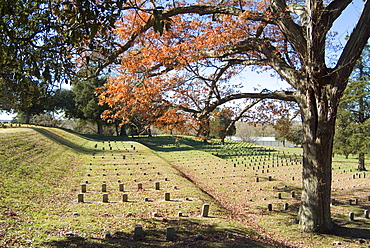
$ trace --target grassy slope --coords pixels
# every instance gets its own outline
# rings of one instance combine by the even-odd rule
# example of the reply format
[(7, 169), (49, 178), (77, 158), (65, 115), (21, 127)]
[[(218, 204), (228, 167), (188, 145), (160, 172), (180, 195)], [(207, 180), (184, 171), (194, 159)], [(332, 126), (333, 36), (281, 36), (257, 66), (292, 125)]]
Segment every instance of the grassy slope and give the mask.
[[(79, 136), (59, 129), (45, 128), (0, 129), (0, 196), (0, 246), (7, 247), (169, 247), (262, 247), (248, 239), (256, 234), (243, 225), (228, 219), (228, 213), (206, 194), (186, 179), (166, 162), (142, 145), (131, 141), (100, 141)], [(168, 225), (176, 228), (176, 238), (174, 242), (165, 242), (165, 229)], [(144, 240), (133, 241), (133, 228), (138, 225), (143, 226), (145, 233)], [(77, 198), (81, 183), (87, 183), (87, 191), (84, 203), (78, 203)], [(212, 218), (200, 218), (201, 206), (205, 203), (210, 204)], [(108, 185), (109, 203), (102, 203), (101, 186), (104, 182)], [(166, 191), (171, 194), (171, 201), (163, 201), (163, 195)], [(129, 202), (121, 202), (122, 193), (128, 193)], [(119, 192), (118, 183), (125, 183), (125, 192)], [(161, 182), (161, 190), (154, 190), (154, 182)], [(137, 185), (140, 181), (143, 185), (144, 190), (138, 190)], [(199, 240), (194, 237), (201, 233), (204, 238)], [(231, 238), (225, 237), (228, 232), (235, 234)], [(183, 212), (184, 217), (178, 217), (178, 211)], [(112, 238), (105, 238), (108, 231)], [(158, 217), (152, 217), (155, 211)]]

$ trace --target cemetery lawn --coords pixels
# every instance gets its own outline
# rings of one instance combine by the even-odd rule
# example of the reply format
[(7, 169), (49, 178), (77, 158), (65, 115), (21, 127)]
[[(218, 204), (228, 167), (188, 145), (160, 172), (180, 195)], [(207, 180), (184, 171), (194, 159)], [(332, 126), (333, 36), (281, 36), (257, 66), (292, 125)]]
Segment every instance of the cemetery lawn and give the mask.
[[(221, 145), (219, 140), (213, 140), (206, 144), (196, 140), (192, 137), (184, 137), (180, 138), (164, 136), (155, 139), (147, 138), (140, 138), (141, 142), (157, 152), (163, 158), (184, 174), (197, 185), (208, 193), (231, 213), (231, 218), (235, 219), (256, 231), (260, 237), (277, 242), (273, 245), (280, 247), (370, 247), (370, 219), (364, 217), (365, 210), (370, 211), (370, 175), (366, 172), (357, 171), (357, 159), (353, 157), (346, 159), (340, 156), (333, 157), (332, 206), (331, 211), (335, 226), (332, 234), (310, 234), (301, 232), (296, 222), (300, 202), (301, 184), (302, 148), (265, 147), (257, 146), (241, 142), (226, 141), (225, 145)], [(354, 212), (355, 218), (353, 222), (349, 220), (349, 212)], [(273, 210), (267, 210), (270, 203)], [(287, 211), (283, 208), (287, 206)]]
[[(124, 140), (116, 137), (100, 137), (83, 135), (60, 129), (35, 127), (27, 128), (0, 129), (0, 247), (7, 247), (301, 247), (370, 247), (370, 220), (364, 217), (364, 210), (370, 210), (370, 175), (356, 171), (356, 158), (335, 157), (333, 163), (333, 199), (332, 214), (336, 228), (332, 234), (321, 235), (302, 233), (295, 221), (300, 201), (301, 169), (301, 148), (260, 147), (245, 143), (228, 141), (221, 146), (216, 139), (207, 144), (190, 137), (173, 137), (169, 136), (145, 137)], [(175, 237), (173, 241), (166, 241), (166, 227), (175, 227)], [(134, 238), (134, 226), (143, 226), (144, 237)], [(200, 217), (203, 204), (210, 204), (209, 217)], [(78, 202), (78, 195), (82, 192), (81, 183), (86, 185), (83, 202)], [(103, 193), (108, 194), (109, 199), (107, 203), (102, 202)], [(349, 212), (354, 212), (355, 220), (349, 221)], [(165, 202), (164, 193), (170, 193), (170, 200)], [(122, 202), (122, 194), (127, 194), (128, 202)], [(106, 184), (107, 192), (102, 192), (102, 184)], [(154, 188), (159, 181), (160, 189)], [(273, 210), (267, 210), (270, 203)], [(137, 189), (140, 183), (143, 189)]]
[[(12, 128), (0, 129), (0, 242), (0, 247), (272, 247), (269, 242), (255, 242), (259, 237), (258, 233), (239, 222), (229, 218), (230, 213), (150, 149), (133, 140), (105, 140), (90, 136), (85, 136), (55, 128), (30, 127), (32, 128)], [(175, 236), (173, 241), (166, 241), (166, 227), (175, 227)], [(209, 217), (200, 217), (203, 204), (210, 204)], [(86, 185), (83, 202), (78, 202), (78, 195), (82, 191), (81, 183)], [(144, 232), (142, 236), (134, 236), (135, 226), (141, 226)], [(107, 203), (102, 203), (102, 196), (106, 193), (109, 198)], [(170, 200), (165, 202), (164, 193), (170, 193)], [(122, 194), (127, 194), (128, 202), (122, 201)], [(102, 192), (102, 184), (106, 184), (107, 192)], [(155, 182), (159, 182), (160, 188), (155, 188)], [(137, 189), (140, 182), (143, 189)], [(118, 187), (123, 184), (123, 191)]]

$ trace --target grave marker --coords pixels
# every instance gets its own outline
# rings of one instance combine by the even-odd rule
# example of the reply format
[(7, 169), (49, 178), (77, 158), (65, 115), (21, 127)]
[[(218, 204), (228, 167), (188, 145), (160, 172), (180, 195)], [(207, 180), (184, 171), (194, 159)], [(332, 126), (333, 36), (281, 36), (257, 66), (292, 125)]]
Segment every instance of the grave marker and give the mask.
[(137, 240), (141, 240), (143, 237), (143, 230), (142, 226), (136, 226), (134, 229), (134, 239)]
[(174, 227), (167, 227), (166, 230), (166, 240), (169, 241), (173, 241), (175, 236), (175, 231)]
[(209, 206), (210, 208), (209, 204), (204, 204), (202, 208), (201, 218), (202, 217), (208, 217), (209, 211)]
[(272, 211), (272, 204), (268, 204), (268, 211)]
[(287, 204), (286, 202), (284, 205), (284, 210), (288, 210), (289, 206), (288, 202)]
[(128, 202), (128, 195), (126, 194), (122, 194), (122, 202)]
[(104, 194), (103, 195), (103, 201), (104, 203), (108, 203), (108, 194), (106, 193)]
[(353, 221), (354, 219), (354, 214), (355, 213), (351, 212), (349, 214), (349, 220)]
[(86, 189), (86, 184), (82, 184), (81, 187), (81, 191), (82, 193), (86, 193), (87, 187)]
[(369, 210), (364, 210), (364, 218), (368, 219), (369, 217)]
[(165, 194), (165, 201), (170, 201), (170, 194), (171, 193), (167, 192)]
[(84, 194), (80, 193), (79, 195), (78, 193), (78, 202), (82, 202), (83, 204), (84, 200)]

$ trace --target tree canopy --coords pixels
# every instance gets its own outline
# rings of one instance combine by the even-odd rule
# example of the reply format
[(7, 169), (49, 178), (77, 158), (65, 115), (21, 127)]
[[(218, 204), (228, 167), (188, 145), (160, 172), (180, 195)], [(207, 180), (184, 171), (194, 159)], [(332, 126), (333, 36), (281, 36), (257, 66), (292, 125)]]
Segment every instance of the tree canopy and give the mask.
[(0, 110), (19, 110), (18, 105), (31, 105), (28, 94), (36, 90), (41, 94), (46, 95), (56, 88), (52, 87), (63, 82), (69, 82), (71, 77), (75, 75), (76, 67), (80, 67), (84, 64), (81, 59), (83, 55), (86, 62), (85, 52), (93, 51), (105, 56), (115, 44), (111, 30), (120, 15), (120, 11), (126, 8), (136, 8), (132, 5), (124, 5), (125, 0), (107, 0), (103, 2), (91, 0), (58, 0), (54, 1), (42, 0), (16, 0), (12, 1), (0, 0), (0, 65), (2, 69), (0, 75)]

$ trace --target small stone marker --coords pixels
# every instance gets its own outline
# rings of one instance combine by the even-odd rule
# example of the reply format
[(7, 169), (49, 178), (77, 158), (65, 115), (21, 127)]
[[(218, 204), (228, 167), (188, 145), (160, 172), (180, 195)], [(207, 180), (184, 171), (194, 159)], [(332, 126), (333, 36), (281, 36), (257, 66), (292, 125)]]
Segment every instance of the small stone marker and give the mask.
[(108, 194), (106, 193), (104, 194), (103, 195), (103, 201), (104, 203), (108, 203)]
[(281, 197), (281, 193), (279, 191), (278, 195), (278, 199), (279, 199), (283, 198)]
[(369, 210), (364, 210), (364, 218), (368, 219), (369, 217)]
[(286, 203), (284, 205), (284, 210), (288, 210), (289, 209), (289, 205), (290, 204)]
[(170, 194), (171, 193), (167, 192), (165, 194), (165, 201), (170, 201)]
[(107, 192), (107, 186), (104, 182), (104, 184), (102, 184), (102, 192)]
[(143, 230), (142, 226), (135, 226), (134, 231), (134, 239), (137, 240), (141, 240), (143, 237)]
[(209, 206), (210, 208), (209, 204), (204, 204), (202, 208), (201, 218), (202, 217), (208, 217), (209, 211)]
[(291, 191), (291, 197), (294, 198), (295, 198), (295, 191)]
[(183, 216), (183, 213), (182, 212), (178, 212), (178, 216), (181, 217)]
[(128, 195), (126, 194), (122, 194), (122, 202), (127, 202), (128, 200)]
[(120, 184), (119, 185), (119, 191), (123, 192), (124, 190), (124, 184), (122, 183)]
[(354, 214), (355, 213), (351, 212), (349, 214), (349, 218), (352, 222), (354, 219)]
[(175, 228), (173, 227), (167, 227), (166, 230), (166, 240), (169, 241), (173, 241), (175, 237)]
[(155, 188), (156, 190), (160, 190), (160, 182), (156, 182), (155, 184)]
[(84, 194), (80, 193), (82, 194), (78, 194), (78, 202), (84, 202)]
[(268, 204), (268, 211), (272, 211), (272, 204)]
[(138, 183), (138, 190), (141, 190), (142, 188), (142, 183)]
[(86, 189), (86, 184), (82, 184), (81, 187), (81, 191), (82, 193), (86, 193), (87, 187)]

